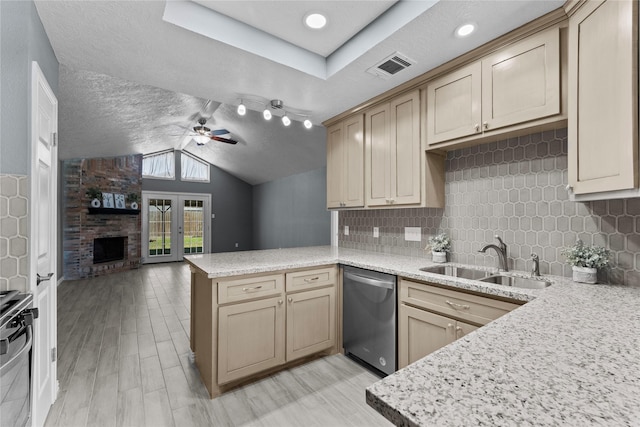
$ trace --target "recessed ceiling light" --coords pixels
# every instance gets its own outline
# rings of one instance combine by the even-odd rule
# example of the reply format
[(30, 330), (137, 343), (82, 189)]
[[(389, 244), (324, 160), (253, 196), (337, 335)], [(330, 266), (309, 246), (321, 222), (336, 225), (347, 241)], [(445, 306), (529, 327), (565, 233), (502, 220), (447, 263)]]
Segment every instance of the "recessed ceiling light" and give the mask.
[(306, 15), (304, 21), (307, 26), (312, 29), (319, 29), (323, 28), (326, 24), (327, 20), (325, 16), (319, 13), (311, 13)]
[(457, 37), (465, 37), (471, 34), (475, 29), (475, 25), (471, 23), (467, 23), (457, 28), (455, 33)]

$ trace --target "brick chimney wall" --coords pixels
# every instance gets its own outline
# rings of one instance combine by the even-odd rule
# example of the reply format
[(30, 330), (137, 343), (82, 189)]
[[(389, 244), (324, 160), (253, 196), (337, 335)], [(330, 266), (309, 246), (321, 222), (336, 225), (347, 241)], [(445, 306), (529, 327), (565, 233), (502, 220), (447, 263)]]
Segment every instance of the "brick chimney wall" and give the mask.
[[(141, 201), (142, 163), (142, 154), (122, 157), (66, 160), (63, 165), (64, 193), (64, 226), (63, 238), (64, 260), (64, 276), (66, 280), (89, 278), (139, 268), (141, 260), (141, 215), (127, 214), (89, 214), (90, 200), (86, 193), (87, 189), (94, 186), (103, 192), (126, 195), (130, 193), (137, 193)], [(98, 264), (93, 264), (93, 240), (99, 237), (126, 237), (125, 259)]]

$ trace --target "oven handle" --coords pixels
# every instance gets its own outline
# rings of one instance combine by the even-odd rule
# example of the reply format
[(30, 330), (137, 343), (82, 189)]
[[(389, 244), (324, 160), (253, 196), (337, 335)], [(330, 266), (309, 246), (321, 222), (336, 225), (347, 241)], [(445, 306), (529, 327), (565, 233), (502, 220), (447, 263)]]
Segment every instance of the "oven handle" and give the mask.
[(14, 362), (20, 358), (24, 353), (31, 350), (32, 342), (32, 325), (27, 325), (26, 329), (27, 339), (22, 349), (7, 362), (4, 365), (0, 366), (0, 376), (3, 374), (5, 370), (10, 368)]

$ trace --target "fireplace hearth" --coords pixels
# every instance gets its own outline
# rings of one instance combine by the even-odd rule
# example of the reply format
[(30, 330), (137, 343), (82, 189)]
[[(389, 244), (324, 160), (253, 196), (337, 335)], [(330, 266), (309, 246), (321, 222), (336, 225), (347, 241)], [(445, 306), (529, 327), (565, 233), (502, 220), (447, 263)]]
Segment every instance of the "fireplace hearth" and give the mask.
[(127, 238), (123, 236), (118, 237), (96, 238), (93, 242), (93, 264), (97, 264), (115, 261), (124, 260), (126, 251), (125, 249), (127, 245)]

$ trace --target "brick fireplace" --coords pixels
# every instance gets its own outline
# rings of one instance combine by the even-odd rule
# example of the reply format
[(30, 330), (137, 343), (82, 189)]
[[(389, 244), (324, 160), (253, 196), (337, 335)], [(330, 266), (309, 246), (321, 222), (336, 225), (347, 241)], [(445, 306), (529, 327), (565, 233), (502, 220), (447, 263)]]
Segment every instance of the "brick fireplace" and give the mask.
[[(92, 186), (103, 192), (118, 194), (141, 193), (142, 155), (133, 155), (112, 158), (78, 159), (66, 160), (63, 165), (64, 195), (64, 275), (65, 279), (83, 279), (138, 268), (141, 260), (141, 215), (127, 213), (121, 214), (89, 213), (90, 201), (85, 192)], [(109, 254), (106, 261), (95, 262), (95, 239), (102, 243), (120, 241), (122, 254)], [(103, 251), (102, 247), (98, 245), (98, 250)]]

